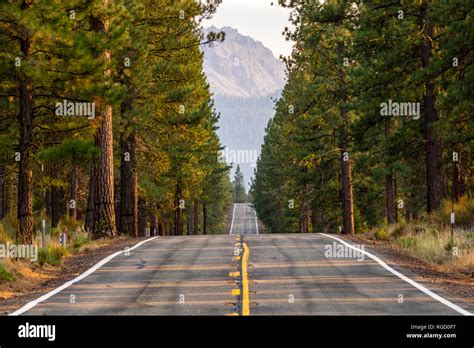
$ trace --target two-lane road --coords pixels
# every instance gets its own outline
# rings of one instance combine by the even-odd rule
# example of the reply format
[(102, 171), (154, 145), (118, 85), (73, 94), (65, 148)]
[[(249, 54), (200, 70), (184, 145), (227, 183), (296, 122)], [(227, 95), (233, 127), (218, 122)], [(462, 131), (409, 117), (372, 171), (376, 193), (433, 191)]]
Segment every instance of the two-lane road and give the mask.
[[(214, 236), (160, 237), (149, 240), (130, 251), (119, 254), (89, 274), (84, 275), (21, 309), (15, 314), (60, 315), (230, 315), (242, 314), (242, 284), (245, 277), (250, 315), (445, 315), (468, 314), (474, 312), (474, 304), (453, 297), (438, 288), (426, 283), (406, 269), (388, 265), (372, 254), (355, 253), (351, 255), (343, 252), (359, 250), (364, 246), (348, 247), (340, 237), (317, 234), (258, 235), (258, 225), (254, 210), (248, 204), (235, 204), (231, 232), (227, 235)], [(236, 256), (235, 251), (243, 244), (248, 252), (247, 257)]]
[(250, 204), (244, 203), (236, 203), (233, 208), (232, 221), (230, 231), (230, 235), (241, 235), (252, 234), (259, 235), (258, 226), (258, 221), (257, 216), (255, 211)]

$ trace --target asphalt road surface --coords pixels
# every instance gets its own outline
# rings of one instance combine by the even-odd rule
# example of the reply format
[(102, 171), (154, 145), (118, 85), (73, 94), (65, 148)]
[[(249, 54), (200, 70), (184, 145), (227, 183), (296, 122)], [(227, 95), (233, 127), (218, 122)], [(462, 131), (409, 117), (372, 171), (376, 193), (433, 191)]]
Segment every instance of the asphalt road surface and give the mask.
[(256, 212), (249, 204), (245, 203), (236, 203), (234, 205), (232, 221), (230, 232), (231, 235), (235, 235), (258, 234), (258, 228)]
[(259, 235), (254, 212), (250, 206), (238, 204), (235, 208), (232, 235), (171, 237), (160, 237), (150, 240), (130, 251), (116, 256), (93, 272), (63, 289), (59, 289), (16, 313), (30, 315), (279, 315), (446, 315), (467, 314), (474, 312), (473, 304), (452, 297), (440, 289), (424, 283), (408, 270), (392, 265), (394, 272), (389, 271), (383, 264), (329, 236), (316, 234)]

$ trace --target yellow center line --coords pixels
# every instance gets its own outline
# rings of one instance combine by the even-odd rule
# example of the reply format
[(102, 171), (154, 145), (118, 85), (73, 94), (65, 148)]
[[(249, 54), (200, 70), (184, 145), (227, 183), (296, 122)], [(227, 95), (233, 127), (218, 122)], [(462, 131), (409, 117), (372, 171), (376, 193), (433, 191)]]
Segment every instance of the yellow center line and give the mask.
[(243, 251), (242, 262), (242, 316), (246, 316), (250, 315), (250, 305), (249, 294), (248, 271), (248, 260), (250, 251), (246, 243), (243, 243), (244, 253)]

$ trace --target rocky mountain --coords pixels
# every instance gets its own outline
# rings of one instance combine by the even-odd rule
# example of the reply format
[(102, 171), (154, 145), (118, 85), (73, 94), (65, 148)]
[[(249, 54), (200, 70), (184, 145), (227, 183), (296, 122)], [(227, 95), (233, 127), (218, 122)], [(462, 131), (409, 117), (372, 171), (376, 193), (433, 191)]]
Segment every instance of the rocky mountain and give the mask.
[(218, 133), (222, 144), (226, 147), (225, 156), (228, 163), (233, 163), (235, 168), (239, 163), (244, 175), (247, 185), (253, 176), (256, 160), (259, 154), (268, 121), (273, 115), (274, 100), (278, 98), (285, 83), (285, 66), (281, 61), (274, 57), (273, 53), (260, 42), (241, 34), (235, 29), (228, 27), (221, 28), (211, 27), (205, 31), (224, 31), (226, 35), (225, 42), (203, 46), (204, 58), (204, 69), (214, 97), (216, 110), (221, 114)]
[(247, 98), (262, 97), (270, 95), (283, 87), (285, 79), (285, 68), (283, 63), (279, 60), (275, 58), (271, 50), (267, 48), (260, 42), (255, 40), (248, 36), (241, 35), (237, 30), (230, 27), (225, 27), (221, 29), (214, 27), (210, 27), (205, 31), (223, 31), (227, 34), (224, 42), (205, 46), (204, 51), (205, 55), (204, 68), (211, 86), (211, 91), (216, 95), (222, 95)]

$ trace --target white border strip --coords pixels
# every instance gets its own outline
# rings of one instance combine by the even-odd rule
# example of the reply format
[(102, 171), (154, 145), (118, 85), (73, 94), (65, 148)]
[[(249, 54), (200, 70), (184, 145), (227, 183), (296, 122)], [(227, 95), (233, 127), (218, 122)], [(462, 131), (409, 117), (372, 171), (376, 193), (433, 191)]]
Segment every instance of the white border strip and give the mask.
[(36, 306), (38, 304), (46, 300), (65, 289), (85, 278), (103, 266), (112, 259), (126, 251), (130, 251), (135, 249), (146, 243), (160, 237), (156, 236), (143, 241), (130, 248), (119, 251), (114, 253), (103, 259), (97, 263), (89, 269), (75, 278), (65, 283), (61, 286), (57, 288), (35, 300), (30, 302), (14, 312), (9, 314), (9, 316), (16, 316), (20, 315)]
[(232, 235), (232, 233), (234, 222), (235, 213), (236, 203), (234, 203), (232, 217), (232, 219), (230, 231), (230, 235)]
[(319, 234), (332, 239), (336, 240), (350, 248), (359, 252), (369, 257), (374, 260), (387, 270), (398, 277), (429, 296), (447, 306), (461, 314), (468, 316), (472, 316), (474, 314), (470, 312), (447, 300), (428, 289), (422, 285), (416, 282), (399, 272), (394, 269), (388, 265), (378, 257), (364, 250), (362, 250), (336, 237), (322, 233), (317, 233)]

